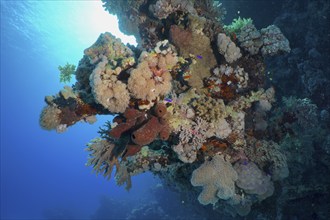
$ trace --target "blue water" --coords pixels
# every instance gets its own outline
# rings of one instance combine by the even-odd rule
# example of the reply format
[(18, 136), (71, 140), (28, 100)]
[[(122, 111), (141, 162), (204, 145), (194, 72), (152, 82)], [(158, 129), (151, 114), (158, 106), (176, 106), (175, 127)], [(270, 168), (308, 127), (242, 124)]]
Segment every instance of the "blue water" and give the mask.
[[(283, 139), (286, 132), (292, 135), (292, 146), (281, 145), (286, 151), (291, 175), (282, 182), (276, 183), (276, 190), (273, 196), (261, 203), (255, 203), (249, 216), (241, 218), (237, 216), (232, 218), (227, 217), (230, 210), (222, 209), (221, 204), (214, 212), (211, 206), (201, 206), (197, 199), (199, 192), (190, 186), (189, 180), (183, 178), (189, 170), (182, 169), (182, 174), (174, 175), (175, 181), (169, 175), (164, 179), (173, 184), (172, 188), (163, 186), (161, 181), (149, 173), (132, 177), (132, 189), (128, 192), (122, 187), (117, 186), (113, 178), (109, 181), (92, 173), (92, 168), (85, 166), (89, 154), (85, 150), (87, 142), (100, 135), (96, 132), (112, 116), (97, 116), (98, 120), (95, 124), (77, 123), (62, 134), (41, 129), (39, 125), (39, 114), (45, 105), (44, 96), (57, 94), (66, 85), (60, 82), (58, 67), (68, 63), (78, 65), (84, 50), (93, 44), (101, 33), (109, 32), (122, 39), (123, 43), (137, 44), (133, 36), (126, 36), (119, 31), (117, 18), (104, 10), (100, 0), (0, 0), (1, 42), (0, 64), (1, 68), (1, 107), (0, 198), (0, 220), (69, 219), (153, 219), (185, 219), (190, 220), (211, 219), (329, 219), (329, 181), (327, 176), (329, 169), (329, 139), (325, 137), (329, 132), (329, 108), (327, 84), (329, 80), (327, 57), (329, 51), (326, 25), (328, 21), (329, 0), (320, 0), (242, 1), (221, 1), (228, 12), (223, 23), (228, 24), (239, 16), (246, 18), (251, 17), (259, 30), (273, 23), (279, 26), (284, 34), (289, 39), (292, 50), (291, 54), (272, 59), (266, 60), (278, 98), (274, 113), (268, 115), (273, 124), (282, 128), (282, 123), (293, 123), (281, 131), (274, 130), (274, 139)], [(313, 127), (304, 128), (302, 133), (294, 123), (294, 114), (277, 115), (281, 108), (281, 96), (288, 98), (293, 95), (302, 98), (310, 98), (312, 103), (318, 106), (318, 111), (311, 104), (305, 107), (311, 109), (310, 116), (315, 122), (314, 114), (319, 114), (322, 121), (317, 128)], [(181, 189), (180, 195), (174, 192), (175, 187)]]
[(39, 126), (39, 114), (44, 104), (44, 96), (56, 94), (64, 85), (59, 83), (58, 65), (62, 65), (67, 62), (76, 64), (83, 55), (83, 50), (93, 44), (101, 32), (109, 31), (126, 42), (134, 43), (134, 38), (125, 36), (119, 32), (116, 18), (104, 11), (99, 1), (1, 1), (1, 219), (41, 219), (47, 217), (46, 213), (53, 212), (58, 214), (67, 210), (71, 216), (80, 219), (88, 219), (99, 206), (99, 199), (103, 197), (123, 201), (127, 203), (138, 203), (148, 199), (148, 190), (157, 184), (158, 180), (148, 174), (141, 175), (132, 178), (133, 186), (130, 192), (126, 192), (123, 187), (116, 186), (113, 179), (108, 181), (101, 176), (95, 176), (92, 172), (90, 167), (85, 166), (88, 154), (84, 149), (86, 144), (93, 138), (98, 136), (97, 130), (109, 117), (98, 117), (98, 121), (94, 125), (78, 124), (70, 128), (63, 134), (42, 130)]

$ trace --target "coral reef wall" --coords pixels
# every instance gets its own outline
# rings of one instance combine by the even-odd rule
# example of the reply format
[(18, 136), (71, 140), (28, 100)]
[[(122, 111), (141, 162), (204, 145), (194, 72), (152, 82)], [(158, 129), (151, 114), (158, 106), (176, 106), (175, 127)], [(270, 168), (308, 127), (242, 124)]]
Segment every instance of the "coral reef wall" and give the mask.
[[(322, 109), (330, 111), (329, 97), (330, 93), (329, 85), (330, 75), (330, 68), (328, 63), (330, 59), (329, 39), (330, 31), (328, 27), (330, 23), (329, 12), (330, 3), (326, 0), (316, 1), (288, 1), (283, 6), (283, 11), (280, 16), (276, 18), (274, 22), (285, 34), (291, 42), (292, 52), (280, 58), (268, 61), (270, 70), (275, 72), (274, 77), (275, 84), (279, 85), (279, 95), (292, 95), (303, 98), (305, 97), (309, 98)], [(282, 82), (287, 82), (286, 84)]]
[[(109, 33), (102, 33), (95, 43), (86, 50), (75, 72), (77, 82), (71, 87), (67, 86), (56, 95), (45, 97), (46, 105), (40, 116), (40, 124), (44, 129), (62, 132), (79, 121), (93, 122), (98, 114), (115, 116), (113, 120), (107, 122), (99, 132), (101, 137), (92, 140), (88, 145), (89, 158), (87, 165), (92, 166), (95, 172), (110, 178), (114, 167), (116, 183), (129, 189), (133, 184), (130, 177), (148, 171), (160, 177), (164, 183), (187, 198), (187, 203), (204, 211), (208, 219), (247, 216), (272, 219), (287, 213), (287, 202), (309, 195), (328, 192), (327, 180), (319, 181), (319, 192), (312, 189), (313, 180), (304, 185), (298, 185), (306, 178), (316, 178), (317, 174), (310, 175), (306, 172), (322, 162), (323, 171), (329, 171), (329, 113), (328, 92), (326, 70), (321, 67), (327, 58), (326, 51), (319, 46), (328, 43), (325, 38), (308, 47), (308, 60), (296, 65), (307, 49), (301, 42), (289, 41), (293, 34), (284, 23), (288, 20), (293, 22), (290, 14), (277, 18), (274, 25), (259, 27), (251, 20), (235, 20), (229, 28), (222, 23), (226, 13), (221, 3), (211, 0), (102, 0), (107, 11), (118, 16), (121, 29), (124, 33), (133, 35), (137, 38), (138, 46), (126, 45)], [(307, 89), (297, 97), (287, 97), (294, 92), (286, 92), (289, 74), (296, 76), (296, 71), (303, 70), (298, 85), (299, 89)], [(326, 2), (317, 3), (310, 1), (305, 12), (307, 16)], [(305, 45), (317, 37), (313, 33), (312, 24), (308, 24), (310, 29), (305, 38)], [(300, 5), (289, 2), (283, 6), (292, 13)], [(326, 153), (315, 163), (313, 157), (322, 152)], [(304, 94), (313, 100), (303, 99)], [(270, 76), (270, 70), (275, 76)]]

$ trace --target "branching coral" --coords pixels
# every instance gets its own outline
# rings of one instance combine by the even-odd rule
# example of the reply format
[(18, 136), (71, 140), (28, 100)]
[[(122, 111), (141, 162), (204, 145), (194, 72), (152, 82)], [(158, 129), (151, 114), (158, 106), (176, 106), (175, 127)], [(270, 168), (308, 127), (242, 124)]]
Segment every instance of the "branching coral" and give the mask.
[(190, 124), (181, 126), (180, 128), (179, 137), (179, 142), (177, 145), (173, 145), (172, 148), (174, 152), (176, 152), (180, 160), (185, 163), (191, 163), (195, 161), (197, 157), (197, 152), (202, 146), (208, 136), (207, 137), (207, 132), (209, 128), (209, 126), (207, 122), (200, 118), (196, 118), (196, 121), (192, 121)]

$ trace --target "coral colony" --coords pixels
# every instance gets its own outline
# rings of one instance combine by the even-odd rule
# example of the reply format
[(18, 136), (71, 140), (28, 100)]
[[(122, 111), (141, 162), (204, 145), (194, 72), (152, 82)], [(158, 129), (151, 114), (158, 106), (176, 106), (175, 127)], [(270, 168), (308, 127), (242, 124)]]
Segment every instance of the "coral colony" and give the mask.
[(86, 49), (74, 73), (77, 81), (72, 87), (66, 86), (58, 94), (44, 98), (47, 104), (40, 115), (40, 124), (44, 129), (62, 132), (79, 121), (95, 122), (97, 115), (110, 115), (115, 117), (99, 130), (100, 138), (93, 139), (88, 145), (89, 158), (87, 164), (109, 179), (115, 166), (115, 179), (119, 185), (124, 184), (128, 190), (131, 186), (131, 176), (150, 171), (183, 192), (189, 190), (195, 195), (201, 205), (213, 205), (215, 209), (224, 210), (244, 216), (249, 213), (253, 204), (261, 202), (274, 193), (274, 183), (288, 177), (288, 171), (286, 157), (276, 142), (266, 140), (267, 124), (267, 114), (275, 101), (273, 88), (266, 85), (264, 57), (290, 52), (289, 43), (278, 27), (274, 25), (258, 30), (251, 19), (236, 19), (231, 26), (224, 26), (222, 22), (225, 11), (217, 1), (191, 0), (131, 0), (121, 1), (103, 0), (105, 9), (118, 16), (123, 33), (136, 36), (138, 43), (138, 47), (126, 45), (109, 33), (102, 33), (93, 45)]

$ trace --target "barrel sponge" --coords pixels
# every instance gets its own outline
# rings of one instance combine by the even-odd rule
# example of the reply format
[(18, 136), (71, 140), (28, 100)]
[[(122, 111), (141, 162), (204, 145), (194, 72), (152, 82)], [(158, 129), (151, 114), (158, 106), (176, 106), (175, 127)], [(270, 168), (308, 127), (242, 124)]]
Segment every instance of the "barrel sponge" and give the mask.
[(40, 115), (39, 123), (42, 128), (46, 130), (52, 130), (57, 128), (61, 123), (60, 115), (62, 111), (55, 106), (51, 106), (47, 105), (49, 106), (44, 107)]
[(112, 113), (123, 113), (128, 106), (130, 98), (129, 93), (125, 84), (117, 79), (116, 72), (107, 65), (108, 61), (104, 55), (102, 61), (98, 63), (90, 76), (90, 87), (91, 85), (93, 95), (97, 103), (102, 105)]
[(213, 204), (213, 205), (220, 199), (227, 200), (231, 198), (235, 195), (235, 182), (238, 178), (237, 173), (229, 162), (225, 161), (222, 155), (215, 155), (211, 161), (205, 161), (200, 167), (193, 171), (191, 179), (191, 184), (194, 186), (202, 186), (203, 188), (198, 198), (199, 202), (204, 205)]
[(169, 70), (177, 63), (177, 58), (172, 54), (163, 55), (159, 54), (152, 54), (142, 53), (140, 58), (140, 62), (136, 69), (132, 70), (131, 74), (128, 80), (128, 88), (134, 98), (151, 101), (156, 99), (159, 95), (165, 95), (170, 92), (171, 88), (171, 82), (172, 78)]

